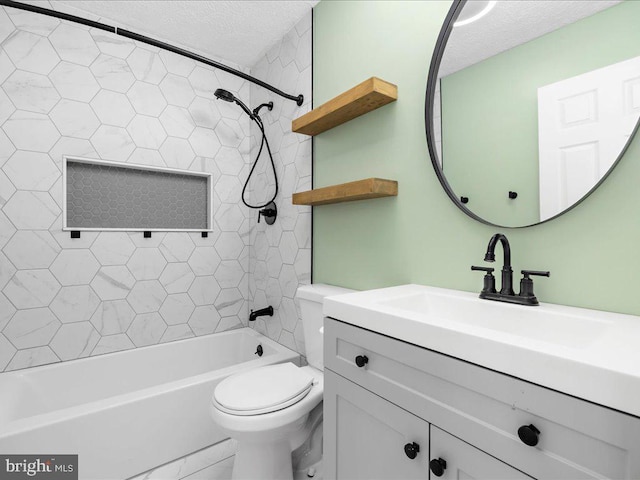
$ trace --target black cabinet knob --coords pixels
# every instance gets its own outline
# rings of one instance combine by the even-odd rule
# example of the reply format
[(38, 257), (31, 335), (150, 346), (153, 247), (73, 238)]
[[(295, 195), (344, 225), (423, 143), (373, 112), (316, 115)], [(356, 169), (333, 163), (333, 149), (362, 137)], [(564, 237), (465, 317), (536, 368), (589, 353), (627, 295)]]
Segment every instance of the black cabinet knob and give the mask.
[(368, 362), (369, 360), (367, 356), (362, 355), (358, 355), (355, 359), (355, 362), (357, 366), (361, 368), (365, 366)]
[(417, 455), (420, 450), (419, 444), (415, 443), (417, 442), (413, 442), (411, 443), (407, 443), (404, 447), (405, 454), (406, 454), (409, 459), (415, 459)]
[(521, 441), (525, 444), (529, 446), (535, 446), (538, 444), (540, 431), (533, 425), (524, 425), (519, 428), (517, 433)]
[(441, 458), (437, 458), (439, 459), (433, 459), (429, 462), (429, 466), (431, 473), (437, 477), (439, 477), (443, 475), (447, 465), (445, 460)]

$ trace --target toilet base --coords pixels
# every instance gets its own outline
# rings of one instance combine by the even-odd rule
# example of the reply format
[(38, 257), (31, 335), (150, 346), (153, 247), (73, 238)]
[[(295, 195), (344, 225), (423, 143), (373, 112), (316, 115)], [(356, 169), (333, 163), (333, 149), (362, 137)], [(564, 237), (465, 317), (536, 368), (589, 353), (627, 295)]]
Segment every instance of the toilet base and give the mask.
[(307, 422), (310, 433), (302, 444), (292, 452), (292, 462), (295, 476), (295, 472), (301, 470), (305, 470), (322, 460), (323, 432), (323, 405), (319, 404), (310, 414)]
[(284, 440), (279, 442), (267, 443), (252, 443), (245, 441), (238, 443), (238, 449), (236, 453), (233, 469), (232, 480), (293, 480), (292, 464), (291, 459), (291, 446), (289, 441)]

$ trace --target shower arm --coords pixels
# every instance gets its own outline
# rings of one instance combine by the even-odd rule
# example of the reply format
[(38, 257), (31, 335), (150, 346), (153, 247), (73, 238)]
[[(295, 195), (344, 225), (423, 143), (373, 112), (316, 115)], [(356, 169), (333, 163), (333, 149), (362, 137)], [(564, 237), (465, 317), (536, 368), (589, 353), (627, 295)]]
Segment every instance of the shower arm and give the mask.
[(259, 112), (263, 107), (267, 107), (270, 112), (273, 108), (273, 102), (271, 101), (267, 103), (263, 103), (257, 107), (253, 109), (253, 114), (256, 116), (258, 116)]
[(298, 106), (302, 105), (304, 101), (304, 96), (300, 94), (296, 96), (288, 94), (277, 88), (265, 82), (245, 73), (228, 66), (205, 57), (174, 46), (167, 43), (126, 30), (99, 22), (66, 13), (12, 0), (0, 0), (0, 6), (9, 7), (40, 14), (73, 22), (88, 26), (109, 32), (169, 51), (208, 65), (212, 67), (226, 72), (255, 84), (272, 92), (286, 99), (295, 101)]

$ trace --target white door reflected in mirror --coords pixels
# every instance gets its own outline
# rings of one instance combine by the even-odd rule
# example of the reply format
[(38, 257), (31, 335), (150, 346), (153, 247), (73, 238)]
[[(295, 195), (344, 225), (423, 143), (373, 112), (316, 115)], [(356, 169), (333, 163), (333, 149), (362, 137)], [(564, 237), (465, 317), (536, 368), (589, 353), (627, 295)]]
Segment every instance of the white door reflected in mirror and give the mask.
[(578, 201), (592, 189), (609, 170), (629, 139), (640, 113), (640, 56), (548, 85), (538, 89), (540, 221), (557, 215)]

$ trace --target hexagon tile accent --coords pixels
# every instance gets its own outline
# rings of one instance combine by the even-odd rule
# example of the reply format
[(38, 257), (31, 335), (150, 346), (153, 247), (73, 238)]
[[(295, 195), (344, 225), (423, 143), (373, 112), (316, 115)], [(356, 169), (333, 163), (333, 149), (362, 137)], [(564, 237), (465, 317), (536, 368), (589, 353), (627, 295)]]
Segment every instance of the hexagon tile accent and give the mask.
[(60, 59), (48, 40), (40, 35), (25, 31), (17, 31), (4, 42), (3, 48), (16, 67), (22, 70), (46, 75), (50, 73), (54, 66), (57, 65)]
[(20, 349), (33, 347), (47, 345), (61, 326), (60, 322), (50, 310), (46, 308), (36, 308), (38, 309), (22, 310), (17, 312), (7, 326), (3, 330), (4, 335), (9, 339), (16, 348)]
[(51, 271), (61, 284), (67, 286), (89, 284), (101, 266), (89, 249), (64, 249), (58, 256), (50, 267)]
[(47, 114), (55, 104), (59, 101), (60, 97), (55, 88), (47, 76), (28, 72), (20, 70), (16, 70), (3, 84), (3, 88), (13, 103), (18, 109)]
[(121, 127), (126, 127), (133, 117), (135, 116), (135, 112), (127, 97), (123, 94), (114, 92), (107, 90), (102, 90), (91, 100), (91, 106), (98, 117), (104, 124)]
[(135, 279), (126, 267), (122, 266), (105, 266), (100, 269), (91, 282), (91, 286), (102, 300), (116, 300), (126, 298), (133, 287), (136, 283)]
[(156, 248), (138, 248), (126, 265), (137, 280), (150, 280), (159, 278), (167, 263), (160, 251)]
[(40, 152), (48, 152), (58, 140), (60, 138), (60, 134), (49, 117), (45, 115), (31, 112), (17, 110), (11, 116), (2, 126), (3, 130), (18, 149), (35, 151)]
[(100, 336), (89, 321), (65, 324), (60, 328), (50, 343), (50, 347), (57, 355), (62, 360), (70, 360), (89, 356), (101, 337)]
[(100, 303), (100, 300), (90, 286), (86, 285), (81, 286), (63, 287), (51, 304), (50, 308), (62, 323), (70, 323), (89, 320)]
[(125, 300), (103, 301), (91, 318), (91, 322), (100, 334), (107, 336), (126, 332), (135, 316), (135, 312)]
[(166, 292), (158, 281), (152, 280), (147, 281), (141, 281), (137, 282), (128, 295), (127, 300), (137, 314), (157, 312), (165, 299), (167, 295)]
[(4, 288), (3, 292), (16, 308), (21, 309), (27, 309), (37, 307), (45, 307), (49, 305), (56, 295), (61, 286), (53, 275), (47, 270), (41, 269), (35, 269), (33, 270), (18, 270)]
[[(279, 88), (303, 93), (307, 102), (301, 108), (245, 81), (172, 53), (144, 48), (123, 37), (58, 20), (40, 21), (38, 14), (18, 15), (9, 7), (0, 7), (0, 372), (31, 367), (213, 333), (246, 325), (249, 308), (259, 308), (272, 301), (277, 314), (255, 327), (291, 349), (304, 353), (302, 330), (293, 296), (298, 284), (310, 282), (310, 208), (290, 206), (291, 192), (310, 184), (311, 140), (289, 132), (290, 120), (309, 110), (311, 75), (311, 22), (308, 16), (250, 70), (258, 78), (271, 78)], [(83, 232), (79, 239), (62, 230), (62, 160), (65, 155), (135, 164), (162, 166), (213, 174), (213, 232), (205, 239), (199, 233), (155, 232), (150, 239), (137, 232)], [(243, 206), (239, 194), (259, 143), (255, 127), (237, 106), (214, 100), (215, 88), (227, 89), (252, 106), (272, 99), (275, 110), (261, 112), (282, 179), (278, 205), (281, 217), (273, 227), (255, 223), (257, 213)], [(119, 177), (110, 180), (104, 203), (93, 203), (88, 213), (97, 222), (111, 219), (126, 201), (148, 205), (169, 199), (178, 205), (171, 220), (203, 218), (192, 197), (198, 189), (194, 184), (179, 191), (157, 181), (145, 189)], [(269, 188), (272, 180), (263, 164), (259, 169), (260, 183)], [(85, 184), (86, 194), (93, 197), (106, 181)], [(151, 220), (148, 209), (135, 222)]]
[(196, 229), (207, 230), (209, 226), (209, 189), (207, 177), (177, 173), (146, 170), (108, 165), (93, 164), (67, 161), (67, 225), (71, 228), (122, 228), (139, 229), (143, 228), (156, 229)]
[(6, 175), (17, 189), (24, 190), (48, 191), (60, 177), (60, 172), (48, 154), (19, 150), (11, 156), (2, 168)]
[(148, 313), (137, 315), (127, 332), (127, 334), (136, 346), (140, 347), (158, 343), (167, 328), (166, 324), (160, 315), (156, 312)]
[(27, 230), (17, 232), (11, 239), (4, 248), (4, 252), (16, 268), (21, 269), (29, 269), (48, 268), (56, 257), (60, 251), (60, 247), (48, 231), (35, 231)]
[(102, 265), (125, 265), (135, 249), (135, 246), (127, 234), (120, 232), (102, 232), (91, 246), (91, 251)]

